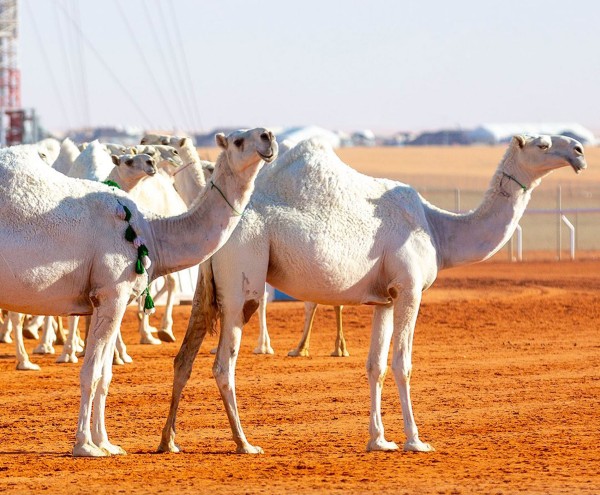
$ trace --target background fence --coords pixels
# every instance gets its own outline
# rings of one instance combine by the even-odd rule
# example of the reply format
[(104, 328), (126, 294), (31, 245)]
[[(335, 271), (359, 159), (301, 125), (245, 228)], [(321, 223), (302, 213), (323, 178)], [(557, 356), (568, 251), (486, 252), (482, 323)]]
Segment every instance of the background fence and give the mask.
[[(512, 239), (501, 252), (515, 261), (538, 256), (541, 252), (552, 254), (558, 259), (576, 258), (578, 253), (600, 251), (600, 186), (593, 185), (589, 187), (560, 186), (553, 188), (539, 189), (534, 192), (530, 203)], [(475, 208), (480, 204), (484, 194), (484, 190), (439, 189), (419, 188), (419, 192), (429, 201), (442, 208), (457, 212), (466, 212)]]

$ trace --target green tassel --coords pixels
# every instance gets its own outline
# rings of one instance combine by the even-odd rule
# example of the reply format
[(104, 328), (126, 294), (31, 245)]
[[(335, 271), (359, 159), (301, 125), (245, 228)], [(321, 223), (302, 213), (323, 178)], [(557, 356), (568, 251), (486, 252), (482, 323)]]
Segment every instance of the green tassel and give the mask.
[(111, 187), (114, 187), (118, 189), (121, 189), (120, 185), (116, 182), (111, 180), (105, 180), (107, 181), (103, 181), (103, 184), (107, 185)]
[(146, 295), (144, 305), (144, 310), (146, 311), (150, 311), (154, 309), (155, 308), (153, 299), (151, 297), (149, 289), (147, 287), (146, 291)]
[(135, 270), (137, 274), (143, 274), (145, 270), (143, 266), (142, 262), (140, 258), (138, 258), (136, 262), (136, 265)]
[(148, 256), (149, 254), (147, 247), (143, 244), (138, 247), (138, 258), (140, 259), (144, 256)]
[(121, 205), (123, 208), (125, 212), (125, 221), (128, 222), (131, 218), (131, 212), (125, 205)]
[(137, 236), (137, 235), (131, 225), (129, 225), (125, 233), (125, 239), (130, 242), (133, 242)]

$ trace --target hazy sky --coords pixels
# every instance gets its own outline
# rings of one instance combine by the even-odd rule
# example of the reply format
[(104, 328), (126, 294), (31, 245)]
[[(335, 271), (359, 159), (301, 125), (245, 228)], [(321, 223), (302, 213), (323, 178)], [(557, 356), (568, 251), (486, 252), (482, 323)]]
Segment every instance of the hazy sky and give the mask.
[(146, 128), (207, 130), (220, 126), (288, 126), (314, 124), (333, 129), (351, 130), (368, 128), (382, 132), (476, 125), (483, 122), (577, 122), (600, 132), (600, 0), (590, 0), (244, 0), (20, 0), (20, 59), (23, 107), (36, 109), (45, 128), (57, 130), (88, 125), (128, 125)]

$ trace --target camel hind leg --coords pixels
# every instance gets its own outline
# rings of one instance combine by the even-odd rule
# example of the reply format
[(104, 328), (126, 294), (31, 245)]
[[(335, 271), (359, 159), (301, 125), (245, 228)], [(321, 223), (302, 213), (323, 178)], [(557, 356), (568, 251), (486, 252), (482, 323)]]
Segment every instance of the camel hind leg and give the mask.
[(25, 348), (23, 338), (23, 314), (10, 311), (8, 314), (7, 318), (9, 318), (11, 324), (14, 329), (17, 364), (16, 370), (37, 371), (41, 369), (38, 365), (31, 362)]
[(394, 316), (394, 325), (392, 369), (400, 397), (405, 433), (407, 439), (404, 445), (404, 451), (411, 451), (426, 452), (435, 450), (431, 445), (423, 442), (419, 438), (418, 431), (414, 417), (410, 393), (410, 381), (412, 370), (412, 351), (414, 331), (421, 298), (421, 290), (403, 291), (395, 303)]
[(300, 356), (305, 357), (309, 356), (309, 348), (310, 336), (317, 308), (317, 304), (313, 302), (304, 302), (305, 310), (305, 322), (302, 336), (296, 348), (288, 352), (288, 356), (294, 356), (292, 357)]
[(259, 328), (259, 334), (257, 346), (253, 352), (256, 354), (275, 354), (271, 344), (266, 322), (266, 311), (268, 296), (266, 288), (262, 296), (259, 300), (258, 310)]
[(343, 306), (334, 306), (334, 309), (336, 317), (336, 328), (337, 330), (335, 346), (334, 350), (331, 354), (331, 356), (338, 357), (346, 357), (350, 356), (343, 333), (342, 318), (342, 312)]

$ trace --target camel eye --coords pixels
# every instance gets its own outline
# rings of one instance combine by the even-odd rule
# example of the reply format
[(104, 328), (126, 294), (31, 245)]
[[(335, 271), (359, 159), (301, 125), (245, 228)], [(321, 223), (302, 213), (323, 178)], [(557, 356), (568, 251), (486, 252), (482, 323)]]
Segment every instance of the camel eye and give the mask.
[(125, 162), (126, 165), (131, 166), (133, 165), (133, 159), (127, 159)]
[(545, 144), (540, 144), (539, 143), (538, 148), (542, 150), (546, 150), (549, 149), (549, 145)]
[(235, 139), (233, 143), (234, 143), (235, 146), (239, 148), (243, 143), (243, 139), (241, 138), (237, 138), (239, 139)]
[(173, 154), (176, 155), (178, 155), (178, 151), (177, 150), (173, 150)]

